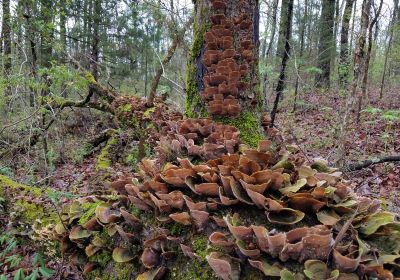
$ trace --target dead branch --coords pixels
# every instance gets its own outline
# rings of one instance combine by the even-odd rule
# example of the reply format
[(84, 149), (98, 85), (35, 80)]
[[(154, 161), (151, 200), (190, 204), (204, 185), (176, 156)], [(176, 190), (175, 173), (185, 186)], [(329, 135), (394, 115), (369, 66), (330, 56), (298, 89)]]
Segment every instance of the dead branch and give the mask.
[(388, 162), (396, 162), (400, 161), (400, 153), (399, 155), (395, 155), (385, 156), (383, 157), (370, 160), (362, 161), (364, 162), (352, 163), (348, 165), (348, 166), (344, 168), (347, 171), (355, 171), (360, 170), (364, 168), (366, 168), (372, 165)]
[(160, 59), (160, 66), (156, 73), (155, 77), (153, 79), (151, 86), (150, 94), (148, 99), (148, 103), (151, 105), (153, 102), (156, 95), (156, 91), (161, 77), (165, 72), (164, 68), (169, 62), (172, 58), (175, 52), (178, 45), (183, 39), (185, 34), (188, 27), (190, 27), (193, 21), (193, 17), (192, 16), (180, 32), (175, 35), (172, 43), (167, 52), (167, 54), (163, 60), (161, 61)]

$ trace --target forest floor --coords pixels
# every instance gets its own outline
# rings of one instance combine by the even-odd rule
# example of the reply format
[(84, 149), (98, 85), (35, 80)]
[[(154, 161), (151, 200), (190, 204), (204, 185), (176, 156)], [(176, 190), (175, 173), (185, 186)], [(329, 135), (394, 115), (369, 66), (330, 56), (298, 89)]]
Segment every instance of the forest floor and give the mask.
[[(309, 158), (322, 157), (331, 163), (335, 161), (335, 154), (344, 105), (344, 99), (336, 92), (315, 92), (307, 94), (303, 94), (299, 99), (296, 113), (291, 113), (293, 109), (293, 101), (289, 98), (284, 100), (277, 117), (277, 124), (287, 141), (300, 147), (305, 156)], [(346, 145), (346, 164), (377, 158), (388, 155), (400, 154), (400, 88), (395, 88), (387, 91), (384, 98), (380, 99), (378, 90), (370, 89), (368, 104), (361, 113), (360, 122), (351, 122)], [(389, 210), (400, 213), (400, 197), (392, 194), (400, 192), (400, 162), (375, 165), (358, 171), (344, 172), (345, 177), (353, 183), (355, 191), (360, 195), (382, 199), (386, 203)]]

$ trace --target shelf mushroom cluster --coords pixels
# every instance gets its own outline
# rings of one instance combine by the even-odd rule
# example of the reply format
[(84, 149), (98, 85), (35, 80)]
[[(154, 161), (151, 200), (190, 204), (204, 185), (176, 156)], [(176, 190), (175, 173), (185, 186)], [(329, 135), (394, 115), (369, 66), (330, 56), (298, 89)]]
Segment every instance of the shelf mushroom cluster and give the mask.
[(241, 103), (238, 99), (253, 99), (252, 87), (249, 70), (254, 61), (255, 55), (255, 45), (253, 41), (254, 26), (252, 17), (251, 19), (247, 12), (249, 4), (245, 1), (239, 1), (240, 15), (229, 15), (229, 10), (230, 1), (225, 0), (217, 1), (211, 1), (213, 9), (210, 18), (212, 24), (210, 29), (204, 35), (204, 53), (202, 62), (207, 71), (203, 78), (204, 88), (200, 95), (206, 104), (207, 112), (213, 116), (224, 116), (235, 117), (239, 116), (241, 109)]

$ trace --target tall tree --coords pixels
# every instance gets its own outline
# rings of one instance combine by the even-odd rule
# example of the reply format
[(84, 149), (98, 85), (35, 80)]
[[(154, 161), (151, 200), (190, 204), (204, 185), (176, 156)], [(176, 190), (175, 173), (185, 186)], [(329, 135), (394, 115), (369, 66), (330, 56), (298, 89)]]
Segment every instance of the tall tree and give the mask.
[(100, 35), (100, 27), (102, 12), (102, 1), (100, 0), (91, 0), (94, 2), (92, 6), (93, 6), (93, 26), (91, 42), (91, 53), (90, 66), (93, 77), (97, 80), (99, 75), (98, 65), (99, 63), (99, 57), (100, 49), (99, 51)]
[(187, 97), (187, 115), (192, 117), (209, 115), (216, 120), (230, 119), (238, 123), (243, 118), (255, 120), (249, 123), (249, 129), (256, 132), (259, 123), (260, 103), (261, 94), (258, 89), (258, 77), (257, 73), (259, 40), (259, 9), (257, 0), (243, 1), (239, 0), (225, 1), (214, 1), (211, 6), (209, 0), (197, 0), (195, 6), (194, 41), (188, 61), (187, 81), (186, 85)]
[(322, 9), (319, 24), (319, 33), (318, 56), (318, 67), (321, 71), (316, 74), (315, 83), (317, 87), (324, 88), (330, 88), (330, 73), (334, 47), (335, 42), (334, 37), (334, 24), (335, 4), (335, 0), (322, 0)]
[(61, 57), (64, 58), (67, 50), (67, 31), (66, 27), (67, 17), (67, 1), (59, 1), (59, 12), (60, 20), (59, 24), (60, 32), (60, 36), (61, 50), (62, 54)]
[(40, 62), (43, 67), (50, 68), (53, 55), (53, 35), (54, 37), (53, 18), (54, 15), (53, 10), (53, 0), (41, 0), (40, 5), (41, 20), (40, 33)]
[(349, 32), (350, 22), (354, 0), (347, 0), (346, 3), (342, 20), (342, 26), (340, 40), (340, 51), (339, 66), (338, 70), (339, 74), (339, 83), (342, 88), (346, 87), (348, 84), (350, 70), (349, 47)]
[[(53, 45), (52, 47), (54, 33), (53, 32), (53, 15), (54, 17), (53, 8), (53, 0), (41, 0), (40, 5), (40, 17), (41, 21), (40, 40), (40, 60), (41, 66), (48, 69), (51, 68), (51, 65), (53, 57)], [(49, 161), (48, 158), (49, 155), (48, 150), (47, 138), (46, 125), (47, 127), (46, 118), (46, 114), (44, 111), (41, 116), (40, 125), (41, 129), (45, 132), (42, 136), (43, 150), (46, 168), (45, 172), (47, 173), (47, 169)], [(50, 88), (52, 82), (46, 70), (42, 76), (44, 81), (43, 86), (41, 93), (41, 105), (44, 106), (47, 102), (46, 98), (49, 94)]]
[(394, 4), (393, 9), (391, 21), (389, 24), (388, 29), (388, 37), (389, 37), (387, 45), (385, 50), (385, 54), (384, 63), (381, 81), (380, 90), (380, 98), (384, 97), (383, 96), (383, 90), (385, 82), (387, 66), (389, 55), (389, 53), (391, 49), (393, 38), (394, 29), (396, 25), (397, 15), (399, 4), (399, 0), (394, 0)]
[[(304, 14), (301, 21), (300, 32), (299, 37), (300, 35), (300, 46), (299, 55), (300, 59), (302, 59), (304, 52), (305, 39), (306, 23), (308, 15), (308, 0), (305, 0), (304, 9)], [(297, 102), (299, 87), (300, 72), (301, 64), (297, 64), (296, 75), (295, 90), (294, 95), (294, 99), (293, 112), (297, 111), (296, 110)], [(300, 0), (299, 2), (299, 7), (300, 5)]]
[(293, 4), (294, 0), (289, 0), (287, 4), (287, 9), (285, 12), (285, 17), (287, 17), (287, 20), (284, 32), (284, 38), (285, 46), (280, 55), (281, 59), (281, 66), (279, 78), (276, 89), (276, 96), (271, 114), (271, 122), (270, 126), (273, 127), (278, 106), (279, 101), (283, 93), (285, 87), (286, 77), (286, 71), (287, 63), (289, 59), (290, 51), (291, 47), (290, 46), (290, 42), (292, 26), (293, 8)]
[[(368, 43), (367, 50), (365, 54), (365, 58), (361, 88), (361, 92), (360, 96), (365, 99), (367, 96), (368, 74), (373, 42), (373, 30), (377, 22), (380, 15), (383, 3), (383, 0), (380, 0), (380, 2), (379, 6), (377, 10), (375, 10), (375, 14), (374, 17), (369, 25), (368, 30)], [(359, 122), (361, 109), (362, 105), (362, 98), (359, 102), (358, 106), (357, 115), (357, 122)]]
[(289, 26), (288, 12), (289, 0), (282, 0), (281, 7), (280, 19), (279, 24), (279, 32), (277, 49), (277, 53), (276, 53), (279, 58), (281, 58), (284, 53), (284, 51), (286, 43), (286, 31), (288, 24)]
[[(11, 49), (11, 21), (10, 4), (10, 0), (3, 0), (2, 5), (3, 12), (2, 23), (2, 37), (4, 61), (4, 75), (7, 79), (11, 73), (12, 64)], [(11, 87), (8, 82), (8, 84), (6, 88), (5, 95), (10, 95), (11, 93)]]
[(354, 55), (354, 59), (353, 80), (350, 88), (347, 97), (345, 108), (343, 115), (343, 120), (340, 127), (340, 132), (338, 149), (336, 162), (340, 165), (343, 165), (345, 160), (346, 148), (345, 146), (348, 132), (348, 126), (350, 122), (351, 113), (356, 110), (356, 101), (361, 102), (361, 94), (357, 91), (361, 83), (365, 60), (365, 51), (366, 37), (369, 24), (369, 13), (371, 5), (372, 0), (363, 0), (362, 7), (361, 23), (361, 27), (360, 32), (358, 36), (356, 47)]

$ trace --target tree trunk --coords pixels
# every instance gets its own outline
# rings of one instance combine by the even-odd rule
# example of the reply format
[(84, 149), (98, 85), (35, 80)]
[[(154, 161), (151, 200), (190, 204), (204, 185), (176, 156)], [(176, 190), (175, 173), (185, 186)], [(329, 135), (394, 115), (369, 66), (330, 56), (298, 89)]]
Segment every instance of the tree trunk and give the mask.
[(335, 4), (335, 0), (322, 0), (322, 8), (320, 20), (319, 25), (319, 34), (318, 57), (318, 68), (322, 71), (317, 74), (315, 80), (315, 85), (320, 88), (326, 88), (326, 89), (330, 87), (330, 72), (333, 54), (334, 46), (334, 22)]
[[(267, 47), (264, 55), (264, 51), (263, 53), (263, 57), (265, 61), (267, 61), (267, 59), (270, 55), (272, 50), (272, 47), (275, 41), (276, 28), (277, 24), (276, 22), (277, 14), (277, 9), (279, 1), (280, 0), (274, 0), (274, 4), (271, 12), (272, 16), (271, 22), (272, 28), (271, 32), (271, 36)], [(266, 71), (265, 72), (262, 76), (261, 83), (262, 81), (262, 89), (263, 93), (262, 94), (265, 99), (266, 99), (267, 95), (267, 83), (268, 77)], [(264, 63), (267, 64), (266, 62)]]
[(354, 29), (356, 18), (356, 14), (357, 0), (354, 0), (353, 10), (352, 21), (351, 27), (350, 36), (349, 48), (351, 56), (353, 56), (353, 47), (354, 33)]
[(394, 0), (394, 4), (392, 16), (392, 19), (390, 23), (388, 28), (389, 30), (389, 39), (385, 52), (385, 58), (384, 63), (382, 76), (380, 88), (380, 99), (382, 99), (383, 95), (383, 90), (386, 76), (386, 72), (389, 54), (391, 48), (393, 37), (394, 28), (396, 25), (395, 20), (396, 22), (397, 14), (397, 9), (399, 2), (399, 0)]
[[(367, 34), (370, 23), (370, 13), (371, 7), (373, 0), (366, 0), (367, 2), (364, 0), (363, 3), (361, 19), (361, 28), (357, 46), (356, 45), (356, 49), (354, 67), (354, 78), (352, 86), (352, 96), (357, 96), (357, 107), (355, 108), (356, 112), (356, 118), (357, 124), (359, 121), (360, 113), (362, 105), (363, 96), (362, 91), (357, 93), (357, 88), (363, 86), (363, 73), (365, 73), (367, 60), (366, 56), (365, 49)], [(356, 61), (359, 60), (359, 62)]]
[(341, 88), (345, 88), (348, 84), (349, 80), (350, 67), (349, 50), (349, 44), (348, 40), (349, 36), (349, 30), (350, 22), (354, 0), (347, 0), (344, 12), (342, 19), (342, 26), (340, 44), (340, 56), (338, 72), (339, 72), (339, 81)]
[[(7, 80), (11, 72), (12, 65), (11, 50), (11, 21), (10, 4), (10, 0), (3, 0), (2, 5), (3, 12), (2, 25), (2, 41), (3, 45), (4, 67), (4, 76)], [(5, 91), (5, 95), (11, 95), (11, 86), (9, 82), (7, 82), (7, 85)]]
[(337, 46), (336, 41), (338, 32), (340, 16), (340, 10), (341, 12), (340, 5), (340, 0), (336, 0), (335, 5), (335, 9), (334, 26), (333, 45), (332, 57), (331, 68), (331, 72), (335, 72), (334, 71), (336, 63)]
[(272, 20), (271, 24), (272, 24), (271, 36), (270, 40), (268, 44), (268, 47), (265, 54), (265, 58), (269, 56), (271, 53), (273, 44), (275, 41), (276, 27), (277, 9), (279, 1), (280, 0), (274, 0), (274, 3), (272, 11), (271, 10), (272, 16)]
[[(306, 27), (306, 23), (308, 12), (308, 0), (305, 0), (305, 8), (304, 17), (303, 15), (300, 31), (300, 46), (299, 57), (301, 60), (304, 53), (305, 33)], [(297, 111), (296, 110), (297, 102), (299, 88), (300, 70), (301, 66), (299, 63), (296, 70), (296, 79), (295, 86), (294, 99), (293, 112)], [(300, 7), (300, 2), (299, 5)]]
[(338, 165), (343, 166), (345, 162), (346, 148), (345, 144), (346, 144), (348, 126), (350, 119), (351, 112), (355, 110), (356, 101), (358, 100), (360, 103), (360, 94), (357, 94), (357, 90), (361, 82), (361, 74), (363, 73), (365, 52), (364, 51), (367, 31), (369, 24), (369, 12), (371, 5), (371, 0), (363, 0), (362, 8), (361, 27), (360, 33), (358, 38), (355, 52), (354, 57), (354, 75), (349, 94), (348, 94), (346, 102), (345, 110), (343, 116), (343, 120), (340, 128), (340, 132), (338, 148), (337, 157), (336, 161)]
[[(52, 0), (42, 0), (40, 8), (41, 8), (41, 18), (44, 26), (40, 34), (41, 38), (40, 47), (40, 55), (41, 53), (40, 62), (42, 67), (49, 69), (51, 68), (51, 63), (53, 55), (53, 49), (52, 45), (53, 41), (53, 5)], [(51, 83), (50, 76), (45, 72), (42, 76), (44, 83), (41, 93), (42, 100), (40, 105), (44, 106), (46, 102), (46, 98), (45, 97), (49, 95), (50, 87)], [(43, 156), (46, 169), (44, 170), (47, 175), (47, 168), (49, 163), (48, 156), (47, 131), (42, 136), (43, 152), (44, 156)], [(40, 124), (40, 128), (45, 132), (46, 122), (46, 114), (44, 111), (41, 115)]]
[(380, 0), (380, 4), (370, 25), (369, 24), (368, 37), (368, 44), (367, 51), (365, 57), (364, 67), (363, 78), (361, 86), (361, 95), (360, 93), (361, 98), (359, 104), (358, 103), (357, 118), (357, 122), (359, 122), (360, 118), (360, 114), (362, 106), (362, 99), (364, 99), (368, 97), (367, 93), (368, 79), (369, 66), (370, 62), (372, 48), (373, 38), (373, 29), (380, 15), (383, 3), (383, 0)]
[(60, 5), (59, 9), (60, 15), (60, 35), (61, 49), (62, 53), (61, 56), (63, 60), (63, 63), (65, 63), (66, 58), (65, 60), (67, 49), (67, 40), (66, 27), (67, 15), (66, 17), (67, 10), (66, 6), (67, 4), (63, 1), (61, 1), (59, 5)]
[(98, 80), (99, 73), (98, 69), (99, 57), (99, 53), (100, 31), (100, 25), (102, 9), (101, 6), (101, 0), (94, 0), (93, 7), (93, 30), (91, 48), (91, 56), (90, 67), (92, 74), (96, 81)]
[(276, 96), (271, 114), (271, 122), (270, 126), (273, 127), (274, 125), (276, 113), (278, 108), (278, 104), (283, 92), (285, 86), (286, 76), (286, 71), (287, 63), (289, 59), (290, 51), (291, 47), (290, 46), (290, 42), (292, 26), (293, 8), (293, 4), (294, 0), (289, 0), (285, 14), (287, 18), (284, 35), (285, 41), (285, 47), (280, 56), (282, 57), (281, 68), (278, 83), (276, 89)]
[(286, 30), (289, 23), (288, 14), (287, 15), (288, 10), (289, 0), (282, 0), (279, 27), (279, 32), (277, 50), (277, 54), (276, 52), (277, 57), (282, 59), (283, 57), (284, 52), (286, 44)]
[(217, 121), (226, 122), (230, 121), (238, 123), (244, 118), (248, 119), (250, 117), (255, 121), (248, 123), (255, 132), (259, 123), (260, 107), (261, 103), (258, 80), (258, 57), (259, 40), (258, 36), (259, 26), (259, 12), (257, 0), (242, 1), (238, 0), (224, 1), (215, 1), (213, 5), (209, 5), (209, 0), (197, 0), (195, 4), (194, 37), (193, 45), (188, 60), (188, 64), (186, 88), (187, 95), (186, 114), (190, 117), (204, 117), (209, 116)]

